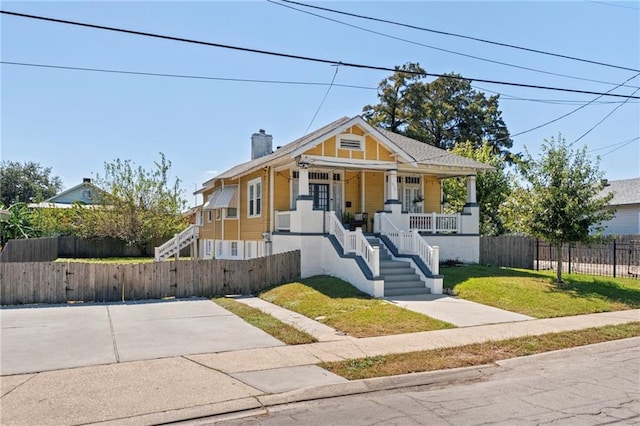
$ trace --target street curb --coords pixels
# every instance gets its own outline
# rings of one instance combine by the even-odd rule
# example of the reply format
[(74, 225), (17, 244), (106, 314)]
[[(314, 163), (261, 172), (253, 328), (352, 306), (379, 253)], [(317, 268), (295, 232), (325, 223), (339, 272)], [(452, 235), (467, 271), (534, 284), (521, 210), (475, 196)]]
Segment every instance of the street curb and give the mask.
[(128, 418), (116, 419), (95, 423), (96, 424), (113, 426), (117, 425), (134, 426), (167, 424), (190, 421), (207, 418), (212, 421), (229, 420), (236, 418), (265, 415), (269, 413), (269, 408), (292, 403), (323, 399), (417, 386), (441, 385), (478, 380), (493, 373), (499, 367), (494, 364), (487, 364), (478, 366), (464, 367), (455, 369), (434, 371), (358, 380), (348, 382), (304, 388), (277, 394), (267, 394), (235, 400), (163, 412), (151, 413)]

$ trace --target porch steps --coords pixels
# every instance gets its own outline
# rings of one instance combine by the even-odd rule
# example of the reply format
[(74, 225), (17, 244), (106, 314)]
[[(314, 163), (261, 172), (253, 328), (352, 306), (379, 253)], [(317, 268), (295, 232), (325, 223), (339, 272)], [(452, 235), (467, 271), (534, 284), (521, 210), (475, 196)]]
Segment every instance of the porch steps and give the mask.
[(384, 297), (393, 296), (423, 294), (431, 293), (409, 262), (394, 260), (384, 244), (377, 237), (367, 236), (367, 239), (371, 245), (379, 247), (380, 269), (380, 274), (384, 281)]

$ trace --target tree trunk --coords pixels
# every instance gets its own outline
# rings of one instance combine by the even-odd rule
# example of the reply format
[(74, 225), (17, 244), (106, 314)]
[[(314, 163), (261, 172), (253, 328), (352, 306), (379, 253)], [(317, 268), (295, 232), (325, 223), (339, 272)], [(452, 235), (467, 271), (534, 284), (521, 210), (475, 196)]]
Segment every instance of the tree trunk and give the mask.
[(557, 257), (557, 276), (556, 283), (562, 283), (562, 268), (563, 264), (562, 253), (562, 244), (558, 244), (556, 245)]

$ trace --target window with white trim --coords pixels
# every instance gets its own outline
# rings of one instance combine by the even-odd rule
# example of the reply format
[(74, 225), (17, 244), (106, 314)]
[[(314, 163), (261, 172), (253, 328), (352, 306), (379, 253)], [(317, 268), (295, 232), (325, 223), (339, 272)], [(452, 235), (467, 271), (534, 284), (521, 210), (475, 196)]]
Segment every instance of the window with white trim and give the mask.
[(196, 213), (196, 225), (198, 226), (202, 226), (203, 224), (203, 213), (200, 211)]
[(207, 213), (207, 221), (209, 224), (212, 220), (212, 218), (213, 212), (210, 210), (208, 210)]
[(228, 207), (226, 211), (226, 213), (225, 217), (228, 218), (236, 218), (238, 217), (237, 212), (237, 208), (233, 207)]
[(248, 182), (248, 217), (257, 217), (261, 215), (262, 189), (262, 183), (261, 178), (258, 178)]
[(231, 244), (231, 257), (238, 257), (238, 242), (236, 241), (232, 241)]

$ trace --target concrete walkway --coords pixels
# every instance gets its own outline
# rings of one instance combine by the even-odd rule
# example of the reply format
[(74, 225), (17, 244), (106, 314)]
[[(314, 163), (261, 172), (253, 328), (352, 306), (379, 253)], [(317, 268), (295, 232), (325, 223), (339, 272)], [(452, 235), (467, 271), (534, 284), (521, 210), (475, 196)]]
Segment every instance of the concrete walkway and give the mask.
[[(317, 367), (317, 363), (322, 362), (456, 346), (486, 341), (640, 321), (640, 310), (625, 311), (558, 318), (513, 322), (381, 337), (336, 340), (296, 346), (279, 346), (142, 361), (138, 361), (1, 377), (2, 424), (73, 424), (103, 422), (121, 425), (153, 424), (244, 410), (255, 410), (259, 414), (265, 414), (265, 406), (318, 398), (433, 383), (480, 378), (491, 365), (459, 370), (417, 374), (350, 382)], [(628, 345), (640, 346), (640, 339), (628, 339)]]
[(465, 327), (499, 323), (530, 320), (535, 318), (532, 317), (453, 297), (445, 295), (425, 294), (424, 295), (402, 296), (389, 297), (385, 298), (389, 302), (406, 309), (427, 315), (433, 318), (448, 322), (458, 327)]

